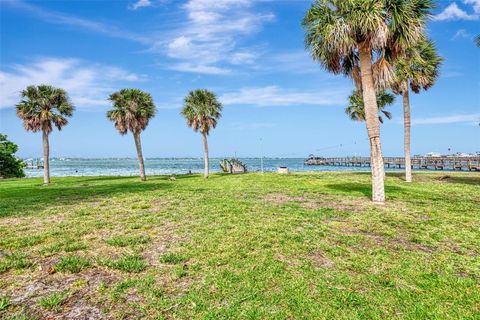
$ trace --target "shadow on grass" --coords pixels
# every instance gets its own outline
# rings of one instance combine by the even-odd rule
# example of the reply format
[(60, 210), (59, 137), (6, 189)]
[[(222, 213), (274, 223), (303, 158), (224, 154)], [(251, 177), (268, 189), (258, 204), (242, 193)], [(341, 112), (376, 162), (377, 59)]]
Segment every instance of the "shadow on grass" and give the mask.
[[(357, 183), (337, 183), (335, 184), (327, 184), (326, 187), (332, 190), (339, 191), (350, 194), (355, 193), (361, 193), (367, 197), (371, 198), (372, 194), (371, 189), (372, 188), (371, 184)], [(399, 193), (403, 191), (403, 189), (398, 187), (392, 186), (385, 186), (385, 192), (390, 194)]]
[[(480, 185), (480, 173), (476, 172), (455, 172), (422, 172), (419, 176), (418, 172), (414, 172), (413, 177), (414, 183), (419, 177), (421, 182), (445, 182), (455, 184)], [(389, 177), (394, 177), (400, 180), (405, 181), (405, 172), (391, 172), (386, 174)]]
[(463, 184), (476, 185), (480, 186), (480, 174), (476, 173), (477, 174), (473, 173), (472, 175), (458, 176), (457, 175), (453, 176), (447, 174), (439, 177), (436, 179), (438, 180), (450, 183), (459, 184)]
[(45, 186), (41, 185), (40, 179), (38, 184), (30, 183), (2, 190), (2, 198), (0, 204), (0, 217), (16, 215), (29, 215), (45, 209), (51, 206), (71, 205), (79, 201), (95, 201), (100, 199), (105, 200), (116, 195), (128, 193), (128, 194), (170, 189), (173, 184), (164, 178), (143, 182), (138, 181), (132, 177), (96, 177), (94, 178), (78, 178), (73, 181), (60, 179), (53, 179), (51, 185)]

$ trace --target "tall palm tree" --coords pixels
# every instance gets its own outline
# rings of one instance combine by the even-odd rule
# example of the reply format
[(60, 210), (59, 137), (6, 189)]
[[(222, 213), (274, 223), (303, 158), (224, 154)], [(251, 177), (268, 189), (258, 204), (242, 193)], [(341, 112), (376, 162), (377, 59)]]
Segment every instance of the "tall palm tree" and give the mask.
[(480, 34), (475, 37), (475, 42), (478, 48), (479, 46), (480, 48)]
[[(358, 121), (365, 121), (365, 109), (363, 101), (362, 93), (358, 90), (354, 90), (349, 97), (349, 105), (345, 109), (345, 113), (349, 116), (351, 120)], [(386, 107), (394, 103), (395, 99), (394, 95), (382, 90), (377, 93), (378, 119), (381, 124), (384, 121), (381, 112), (387, 119), (391, 119), (392, 117), (391, 113), (385, 110)]]
[(412, 182), (412, 173), (411, 162), (410, 143), (411, 121), (409, 91), (409, 86), (414, 93), (419, 93), (421, 89), (426, 90), (433, 86), (437, 79), (439, 74), (439, 69), (443, 59), (437, 53), (434, 43), (427, 39), (423, 39), (415, 45), (407, 49), (402, 57), (396, 61), (395, 66), (396, 81), (392, 87), (395, 92), (402, 95), (403, 101), (404, 125), (404, 146), (405, 168), (405, 178), (406, 182)]
[(430, 15), (429, 10), (434, 7), (431, 0), (316, 0), (307, 12), (302, 24), (306, 31), (306, 45), (314, 60), (318, 61), (329, 71), (335, 74), (343, 74), (353, 78), (358, 89), (362, 90), (365, 107), (366, 126), (370, 142), (372, 170), (372, 198), (374, 202), (383, 203), (385, 199), (384, 188), (384, 167), (381, 149), (379, 123), (377, 115), (376, 90), (389, 87), (394, 78), (393, 68), (387, 59), (386, 54), (395, 61), (406, 48), (417, 42), (423, 34), (426, 21)]
[(139, 164), (141, 182), (146, 180), (144, 164), (141, 145), (140, 133), (146, 129), (151, 118), (155, 117), (156, 107), (150, 94), (138, 89), (121, 89), (121, 90), (110, 95), (109, 100), (113, 102), (113, 109), (107, 112), (107, 118), (114, 122), (115, 128), (118, 130), (120, 134), (125, 135), (129, 130), (133, 135), (134, 138)]
[(208, 178), (209, 174), (208, 142), (207, 138), (211, 129), (216, 127), (218, 119), (221, 117), (222, 105), (217, 99), (215, 94), (205, 89), (200, 89), (189, 92), (185, 99), (183, 108), (181, 114), (185, 117), (188, 126), (192, 128), (195, 132), (200, 131), (203, 137), (204, 153), (204, 178)]
[(16, 105), (16, 113), (19, 118), (22, 119), (25, 130), (35, 132), (42, 130), (43, 148), (44, 176), (44, 184), (50, 184), (49, 156), (49, 135), (52, 131), (54, 125), (60, 131), (68, 122), (67, 117), (71, 117), (75, 108), (70, 102), (67, 93), (62, 89), (53, 87), (49, 85), (32, 86), (28, 87), (21, 92), (21, 102)]

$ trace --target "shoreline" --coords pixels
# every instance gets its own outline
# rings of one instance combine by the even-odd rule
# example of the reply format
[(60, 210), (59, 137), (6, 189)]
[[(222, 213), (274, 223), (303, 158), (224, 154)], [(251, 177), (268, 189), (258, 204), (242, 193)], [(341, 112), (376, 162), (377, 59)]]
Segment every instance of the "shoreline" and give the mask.
[[(368, 170), (326, 170), (322, 171), (292, 171), (288, 174), (279, 174), (275, 171), (267, 171), (263, 172), (257, 171), (249, 172), (241, 174), (230, 174), (217, 171), (211, 171), (212, 176), (224, 176), (261, 175), (263, 174), (268, 175), (277, 175), (281, 176), (296, 175), (307, 175), (336, 174), (355, 174), (360, 173), (365, 174), (371, 172)], [(412, 171), (416, 174), (436, 174), (440, 175), (445, 174), (480, 174), (479, 171), (440, 170), (422, 169), (417, 169)], [(64, 178), (90, 178), (94, 177), (111, 178), (133, 178), (138, 177), (138, 174), (126, 175), (115, 175), (99, 174), (97, 175), (68, 175), (56, 176), (52, 175), (51, 178), (55, 179)], [(186, 173), (175, 173), (155, 174), (147, 175), (147, 182), (149, 177), (152, 178), (158, 177), (185, 176), (198, 176), (202, 174), (199, 170), (198, 172)], [(41, 175), (37, 176), (28, 176), (21, 178), (0, 179), (0, 181), (28, 180), (41, 179)], [(385, 171), (387, 175), (392, 174), (400, 174), (406, 172), (403, 170), (393, 169), (389, 169)]]

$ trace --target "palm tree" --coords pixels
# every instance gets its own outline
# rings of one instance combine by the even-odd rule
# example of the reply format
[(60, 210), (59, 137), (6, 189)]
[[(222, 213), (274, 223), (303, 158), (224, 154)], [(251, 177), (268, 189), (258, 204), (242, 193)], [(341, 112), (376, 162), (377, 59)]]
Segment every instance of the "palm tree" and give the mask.
[[(351, 120), (358, 121), (365, 121), (365, 109), (363, 101), (362, 93), (358, 90), (354, 90), (349, 97), (349, 105), (345, 109), (345, 113), (349, 116)], [(377, 103), (379, 115), (378, 114), (378, 119), (381, 124), (384, 121), (380, 113), (382, 113), (387, 119), (391, 119), (392, 117), (391, 113), (385, 110), (386, 107), (394, 103), (396, 97), (392, 94), (388, 93), (384, 90), (377, 93)]]
[(478, 48), (479, 46), (480, 48), (480, 34), (475, 37), (475, 42)]
[(423, 34), (426, 21), (430, 14), (429, 10), (434, 7), (431, 0), (324, 0), (316, 0), (307, 12), (302, 24), (306, 30), (306, 45), (314, 60), (318, 61), (329, 71), (335, 74), (342, 74), (352, 77), (358, 89), (362, 90), (363, 99), (365, 103), (365, 121), (370, 142), (372, 170), (372, 198), (374, 202), (383, 203), (385, 199), (384, 188), (384, 167), (381, 149), (379, 123), (377, 115), (376, 90), (388, 88), (394, 79), (393, 69), (386, 56), (391, 57), (394, 62), (403, 52), (407, 48), (418, 41)]
[(22, 119), (25, 130), (35, 132), (42, 130), (43, 148), (44, 176), (44, 184), (50, 184), (49, 155), (49, 135), (52, 131), (54, 125), (60, 131), (68, 122), (67, 117), (71, 117), (75, 108), (70, 102), (67, 93), (62, 89), (53, 87), (49, 85), (43, 85), (35, 86), (31, 85), (21, 92), (22, 101), (16, 105), (16, 113), (19, 118)]
[(426, 90), (433, 86), (437, 79), (439, 74), (439, 69), (443, 59), (437, 53), (434, 43), (427, 39), (423, 39), (415, 45), (406, 50), (402, 58), (398, 59), (395, 64), (396, 81), (392, 87), (395, 92), (402, 95), (403, 101), (404, 125), (404, 146), (405, 168), (405, 178), (406, 182), (412, 182), (412, 175), (410, 145), (411, 117), (410, 110), (409, 85), (414, 93), (419, 93), (421, 89)]
[(146, 179), (144, 164), (141, 145), (140, 133), (148, 126), (149, 120), (155, 116), (156, 111), (156, 107), (150, 94), (138, 89), (121, 89), (121, 90), (110, 95), (109, 100), (113, 102), (113, 109), (107, 112), (107, 118), (114, 122), (115, 128), (123, 135), (130, 131), (133, 135), (138, 157), (141, 181), (145, 181)]
[(181, 114), (185, 117), (188, 126), (192, 128), (195, 132), (199, 131), (202, 134), (204, 147), (204, 178), (208, 178), (209, 172), (208, 143), (207, 138), (211, 129), (216, 127), (218, 119), (221, 117), (222, 105), (217, 99), (215, 94), (205, 89), (200, 89), (189, 92), (185, 99), (183, 108)]

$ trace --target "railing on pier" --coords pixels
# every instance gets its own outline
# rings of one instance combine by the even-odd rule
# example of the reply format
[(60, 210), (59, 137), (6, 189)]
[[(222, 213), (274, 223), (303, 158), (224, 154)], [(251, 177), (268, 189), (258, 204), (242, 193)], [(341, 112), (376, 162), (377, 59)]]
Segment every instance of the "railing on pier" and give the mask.
[[(470, 157), (413, 157), (411, 160), (412, 168), (441, 170), (445, 169), (460, 170), (480, 171), (480, 156), (472, 156)], [(304, 161), (306, 165), (316, 165), (364, 167), (369, 167), (371, 164), (369, 157), (342, 157), (330, 158), (312, 157)], [(402, 157), (384, 157), (384, 166), (390, 168), (405, 168), (405, 159)]]

